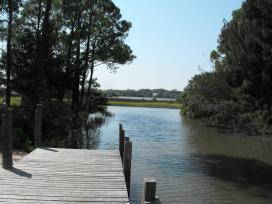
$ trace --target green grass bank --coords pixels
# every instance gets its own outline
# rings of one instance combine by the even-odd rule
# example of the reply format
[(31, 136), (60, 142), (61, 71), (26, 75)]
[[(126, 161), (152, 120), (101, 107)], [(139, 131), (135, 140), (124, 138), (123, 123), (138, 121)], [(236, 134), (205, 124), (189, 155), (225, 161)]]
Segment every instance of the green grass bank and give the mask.
[(121, 106), (138, 107), (143, 107), (160, 108), (168, 108), (177, 109), (181, 109), (182, 105), (180, 103), (176, 102), (170, 102), (152, 101), (113, 101), (109, 100), (108, 103), (108, 105), (113, 106)]

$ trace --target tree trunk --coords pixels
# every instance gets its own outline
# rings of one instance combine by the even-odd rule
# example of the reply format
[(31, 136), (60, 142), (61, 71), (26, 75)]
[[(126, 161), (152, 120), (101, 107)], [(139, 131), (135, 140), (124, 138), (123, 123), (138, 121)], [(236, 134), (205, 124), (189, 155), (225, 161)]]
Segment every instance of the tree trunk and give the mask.
[(44, 87), (46, 82), (44, 81), (46, 80), (45, 75), (45, 69), (46, 69), (50, 54), (50, 27), (50, 13), (52, 5), (52, 0), (47, 0), (42, 29), (42, 34), (40, 42), (38, 58), (39, 58), (37, 66), (37, 78), (38, 86), (36, 87), (35, 102), (38, 103), (41, 99), (45, 99), (46, 96), (45, 93)]
[(93, 78), (94, 68), (94, 59), (91, 63), (90, 72), (91, 70), (90, 75), (89, 82), (88, 83), (87, 98), (90, 98), (91, 96), (91, 91)]
[[(79, 107), (79, 93), (80, 75), (80, 70), (81, 66), (80, 57), (80, 37), (78, 34), (77, 38), (76, 47), (77, 45), (76, 52), (76, 58), (74, 70), (73, 85), (72, 101), (72, 105), (73, 109), (77, 112), (77, 111)], [(79, 12), (78, 16), (77, 25), (77, 29), (80, 29), (81, 27), (81, 23), (80, 19), (81, 17)]]
[(71, 32), (69, 38), (68, 46), (67, 47), (68, 49), (66, 57), (66, 67), (65, 72), (62, 78), (61, 79), (60, 83), (61, 83), (60, 87), (58, 90), (58, 101), (63, 101), (68, 85), (69, 82), (71, 81), (67, 80), (68, 78), (72, 73), (71, 61), (72, 53), (72, 48), (74, 39), (74, 35), (75, 25), (76, 17), (73, 17), (71, 28)]
[(87, 97), (87, 101), (86, 103), (88, 111), (90, 111), (90, 103), (92, 102), (91, 100), (91, 96), (92, 92), (91, 94), (92, 88), (93, 77), (94, 69), (94, 59), (92, 59), (90, 70), (91, 72), (90, 71), (90, 76), (88, 84)]
[(84, 90), (86, 78), (88, 66), (89, 60), (90, 44), (90, 36), (89, 34), (87, 42), (85, 55), (84, 58), (85, 58), (84, 60), (83, 73), (81, 85), (80, 103), (81, 105), (83, 104), (83, 100), (85, 89)]
[(38, 100), (38, 95), (37, 97), (38, 92), (37, 88), (39, 83), (38, 78), (39, 80), (39, 73), (38, 66), (39, 56), (40, 48), (39, 50), (40, 44), (40, 35), (41, 19), (41, 13), (42, 7), (41, 0), (39, 1), (38, 12), (38, 17), (36, 33), (36, 52), (34, 68), (35, 76), (34, 99), (34, 101)]
[(9, 0), (8, 3), (8, 29), (7, 46), (7, 59), (6, 76), (6, 102), (8, 106), (10, 106), (11, 90), (10, 76), (11, 74), (11, 48), (12, 30), (13, 14), (12, 1), (13, 0)]
[(73, 87), (72, 102), (72, 106), (74, 110), (78, 110), (79, 104), (79, 88), (80, 72), (80, 38), (79, 40), (78, 38), (77, 43), (76, 60), (74, 74)]
[(71, 28), (71, 34), (69, 40), (67, 56), (66, 63), (66, 69), (65, 74), (68, 75), (70, 74), (71, 70), (71, 58), (72, 48), (74, 37), (74, 32), (75, 26), (76, 16), (73, 20)]

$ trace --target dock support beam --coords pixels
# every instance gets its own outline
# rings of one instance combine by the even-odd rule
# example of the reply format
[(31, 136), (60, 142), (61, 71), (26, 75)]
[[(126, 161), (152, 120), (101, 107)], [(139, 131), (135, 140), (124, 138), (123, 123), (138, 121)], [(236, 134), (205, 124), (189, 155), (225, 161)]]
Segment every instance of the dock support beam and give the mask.
[(12, 114), (8, 107), (4, 107), (3, 113), (1, 116), (1, 122), (2, 120), (1, 126), (2, 144), (2, 152), (3, 150), (2, 156), (2, 160), (3, 158), (2, 164), (4, 169), (12, 169), (13, 167), (12, 147)]
[[(132, 143), (131, 141), (126, 141), (124, 142), (124, 146), (123, 163), (123, 169), (126, 183), (128, 194), (129, 198), (130, 196), (130, 191), (131, 175), (131, 167), (132, 151)], [(127, 139), (129, 140), (129, 138)]]
[(130, 197), (130, 193), (131, 177), (131, 172), (132, 154), (132, 143), (130, 140), (130, 138), (125, 136), (125, 131), (122, 126), (122, 124), (119, 124), (119, 148), (122, 164), (123, 162), (123, 170), (125, 178), (126, 185), (128, 194), (128, 197)]
[(153, 178), (147, 178), (145, 179), (144, 180), (144, 190), (143, 195), (142, 204), (161, 204), (161, 203), (158, 197), (156, 197), (156, 184), (157, 184), (155, 179)]
[(37, 104), (37, 107), (35, 111), (34, 126), (34, 143), (35, 147), (40, 147), (42, 144), (42, 104)]
[(120, 156), (123, 163), (124, 144), (125, 134), (125, 130), (123, 129), (122, 124), (119, 124), (119, 146)]

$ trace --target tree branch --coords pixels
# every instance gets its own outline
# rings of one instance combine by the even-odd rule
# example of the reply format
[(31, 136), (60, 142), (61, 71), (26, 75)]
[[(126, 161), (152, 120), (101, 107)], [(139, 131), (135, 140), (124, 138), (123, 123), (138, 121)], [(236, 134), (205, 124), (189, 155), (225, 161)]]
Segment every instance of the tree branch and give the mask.
[(7, 23), (8, 23), (8, 20), (7, 20), (3, 19), (5, 20), (0, 20), (0, 24), (4, 22)]
[(104, 62), (102, 63), (100, 63), (93, 66), (95, 67), (105, 64)]

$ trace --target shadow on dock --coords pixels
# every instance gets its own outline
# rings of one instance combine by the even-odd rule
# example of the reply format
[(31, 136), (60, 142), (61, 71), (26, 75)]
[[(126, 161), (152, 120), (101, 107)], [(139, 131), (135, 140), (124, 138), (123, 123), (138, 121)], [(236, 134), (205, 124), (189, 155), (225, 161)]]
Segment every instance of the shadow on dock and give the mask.
[(47, 151), (58, 152), (60, 151), (50, 148), (41, 148), (41, 147), (39, 148)]
[(14, 167), (13, 168), (8, 170), (8, 171), (13, 173), (19, 176), (27, 178), (32, 178), (32, 174), (29, 173), (22, 170), (18, 169)]
[(142, 201), (142, 203), (140, 204), (162, 204), (159, 198), (157, 198), (153, 201)]

